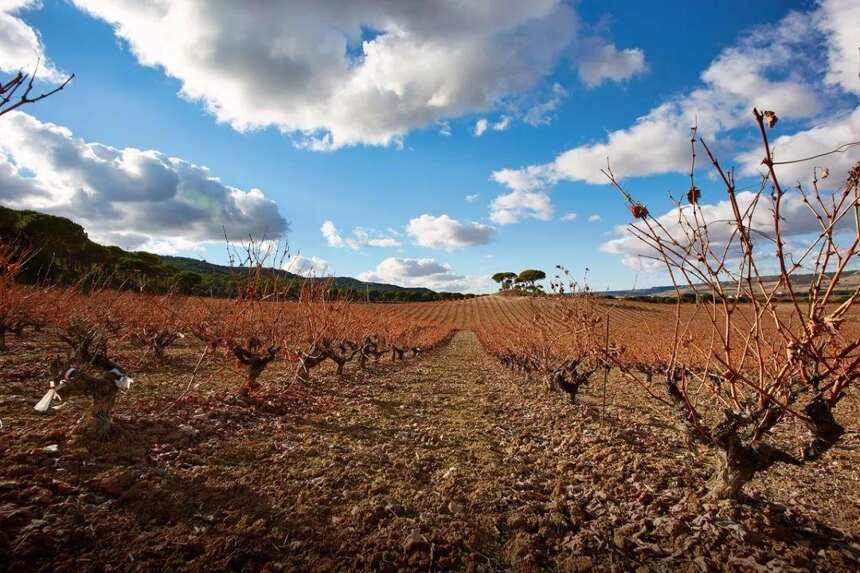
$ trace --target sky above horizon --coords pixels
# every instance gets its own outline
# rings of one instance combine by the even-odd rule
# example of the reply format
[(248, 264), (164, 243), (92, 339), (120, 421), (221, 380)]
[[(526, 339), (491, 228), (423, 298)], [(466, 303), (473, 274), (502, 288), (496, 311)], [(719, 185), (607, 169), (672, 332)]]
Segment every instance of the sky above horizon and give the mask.
[[(725, 165), (735, 166), (740, 189), (756, 187), (761, 154), (750, 112), (753, 106), (774, 110), (781, 119), (773, 131), (777, 160), (804, 157), (860, 140), (860, 0), (680, 2), (517, 0), (475, 0), (470, 2), (300, 1), (237, 3), (224, 0), (0, 0), (0, 79), (43, 59), (37, 88), (46, 89), (75, 72), (71, 86), (51, 98), (0, 117), (0, 204), (64, 215), (82, 224), (94, 240), (127, 248), (225, 262), (224, 233), (237, 241), (250, 235), (289, 240), (292, 270), (443, 290), (481, 292), (495, 290), (492, 273), (563, 265), (598, 290), (654, 286), (667, 280), (625, 228), (631, 219), (623, 200), (600, 172), (608, 159), (630, 193), (670, 223), (675, 209), (668, 193), (680, 198), (689, 186), (689, 128), (696, 122), (699, 135), (712, 142)], [(717, 221), (725, 211), (725, 193), (701, 159), (696, 175), (707, 211)], [(814, 163), (831, 171), (827, 184), (839, 182), (860, 156), (855, 148)], [(785, 227), (789, 238), (809, 233), (810, 216), (789, 207)], [(809, 180), (812, 163), (784, 165), (779, 174), (790, 184)]]

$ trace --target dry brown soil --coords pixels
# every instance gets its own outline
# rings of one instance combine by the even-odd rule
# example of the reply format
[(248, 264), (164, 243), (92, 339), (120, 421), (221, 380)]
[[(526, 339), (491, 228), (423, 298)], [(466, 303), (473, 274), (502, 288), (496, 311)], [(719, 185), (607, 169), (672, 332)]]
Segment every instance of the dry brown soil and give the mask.
[(857, 571), (860, 567), (859, 435), (851, 433), (818, 464), (801, 468), (778, 468), (752, 483), (744, 503), (703, 504), (700, 493), (708, 474), (707, 457), (689, 450), (653, 407), (610, 378), (605, 409), (602, 384), (594, 383), (578, 406), (500, 367), (480, 346), (474, 334), (464, 330), (443, 349), (396, 366), (380, 364), (342, 380), (326, 375), (308, 384), (282, 385), (283, 373), (271, 372), (266, 384), (269, 402), (251, 406), (224, 397), (239, 385), (234, 375), (217, 375), (164, 413), (186, 386), (195, 355), (189, 348), (168, 366), (139, 370), (134, 388), (121, 398), (116, 416), (117, 434), (107, 443), (78, 442), (70, 432), (85, 403), (77, 401), (45, 417), (31, 409), (45, 389), (44, 365), (30, 366), (33, 356), (46, 356), (45, 348), (22, 343), (3, 359), (0, 406), (0, 571), (299, 570), (303, 571), (366, 570), (398, 571), (777, 570)]

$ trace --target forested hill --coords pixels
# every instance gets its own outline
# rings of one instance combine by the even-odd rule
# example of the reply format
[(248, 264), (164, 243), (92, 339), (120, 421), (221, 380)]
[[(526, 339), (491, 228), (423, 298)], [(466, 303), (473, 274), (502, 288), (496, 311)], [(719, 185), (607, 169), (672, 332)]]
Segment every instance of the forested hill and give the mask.
[[(140, 251), (130, 252), (117, 247), (101, 245), (89, 239), (83, 227), (69, 219), (33, 211), (12, 209), (0, 206), (0, 240), (28, 250), (28, 262), (21, 277), (28, 281), (44, 280), (61, 284), (73, 284), (85, 276), (95, 273), (110, 279), (114, 286), (132, 286), (154, 292), (178, 291), (187, 294), (222, 296), (228, 293), (241, 273), (236, 269), (190, 258), (165, 256)], [(448, 293), (437, 293), (427, 288), (409, 288), (380, 283), (366, 283), (350, 277), (333, 277), (332, 288), (350, 292), (357, 298), (374, 300), (417, 301), (459, 298), (464, 295)], [(295, 281), (296, 285), (309, 279), (282, 270), (266, 269), (284, 280)]]
[[(400, 292), (422, 294), (427, 295), (440, 294), (426, 288), (412, 288), (383, 283), (366, 282), (350, 277), (332, 277), (333, 287), (340, 289), (347, 289), (362, 293), (369, 291), (379, 293)], [(162, 261), (167, 264), (183, 271), (192, 272), (204, 275), (229, 276), (235, 273), (235, 269), (225, 265), (216, 264), (201, 260), (186, 257), (166, 256), (160, 256)], [(278, 271), (284, 276), (300, 280), (304, 278), (287, 271)]]

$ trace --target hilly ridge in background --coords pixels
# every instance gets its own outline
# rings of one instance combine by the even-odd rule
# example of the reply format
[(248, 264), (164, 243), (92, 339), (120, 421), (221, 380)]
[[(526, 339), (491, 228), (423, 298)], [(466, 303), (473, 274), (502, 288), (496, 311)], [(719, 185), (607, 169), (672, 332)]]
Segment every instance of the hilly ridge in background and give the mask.
[[(675, 299), (677, 295), (675, 288), (671, 284), (653, 287), (625, 290), (611, 290), (603, 291), (596, 294), (623, 298), (662, 299)], [(860, 271), (856, 270), (844, 271), (834, 292), (840, 297), (848, 296), (860, 286)], [(811, 283), (816, 275), (808, 274), (791, 274), (791, 281), (792, 288), (796, 294), (803, 296), (807, 294)], [(780, 275), (770, 275), (760, 277), (765, 290), (769, 291), (777, 286), (780, 280)], [(682, 296), (693, 296), (697, 290), (690, 286), (679, 286), (678, 290)], [(737, 283), (725, 281), (721, 283), (728, 293), (737, 292)], [(787, 296), (787, 292), (777, 291), (777, 300)], [(709, 293), (702, 284), (699, 294)]]
[[(226, 296), (241, 273), (239, 269), (186, 257), (165, 256), (139, 251), (127, 251), (119, 247), (101, 245), (91, 240), (82, 226), (66, 218), (28, 210), (17, 210), (0, 206), (0, 240), (16, 245), (28, 251), (28, 262), (21, 278), (29, 281), (44, 280), (58, 284), (73, 284), (95, 270), (110, 276), (114, 285), (132, 286), (154, 292), (178, 291), (187, 294)], [(403, 287), (392, 284), (365, 282), (349, 277), (329, 277), (332, 289), (367, 300), (418, 301), (466, 297), (460, 293), (438, 293), (427, 288)], [(281, 269), (265, 269), (280, 279), (300, 284), (310, 279)]]

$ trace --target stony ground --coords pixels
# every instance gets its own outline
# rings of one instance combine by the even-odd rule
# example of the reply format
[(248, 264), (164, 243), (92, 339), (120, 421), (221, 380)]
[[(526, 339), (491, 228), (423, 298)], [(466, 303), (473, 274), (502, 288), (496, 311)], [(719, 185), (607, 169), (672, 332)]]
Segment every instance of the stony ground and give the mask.
[(0, 396), (0, 571), (192, 570), (573, 571), (601, 570), (778, 571), (804, 570), (853, 571), (860, 569), (860, 478), (857, 428), (819, 464), (802, 468), (778, 468), (752, 484), (744, 503), (702, 504), (699, 494), (708, 475), (707, 458), (689, 451), (646, 403), (635, 401), (618, 380), (610, 379), (605, 409), (600, 383), (577, 406), (507, 371), (484, 353), (472, 332), (461, 332), (443, 349), (396, 366), (380, 365), (342, 380), (330, 376), (284, 388), (274, 372), (267, 385), (270, 403), (250, 406), (224, 398), (237, 383), (228, 376), (209, 376), (174, 405), (187, 383), (192, 354), (178, 359), (172, 367), (139, 374), (131, 392), (120, 399), (116, 435), (110, 443), (83, 445), (68, 434), (84, 403), (74, 403), (46, 417), (31, 410), (45, 388), (44, 377), (20, 358), (4, 358)]

